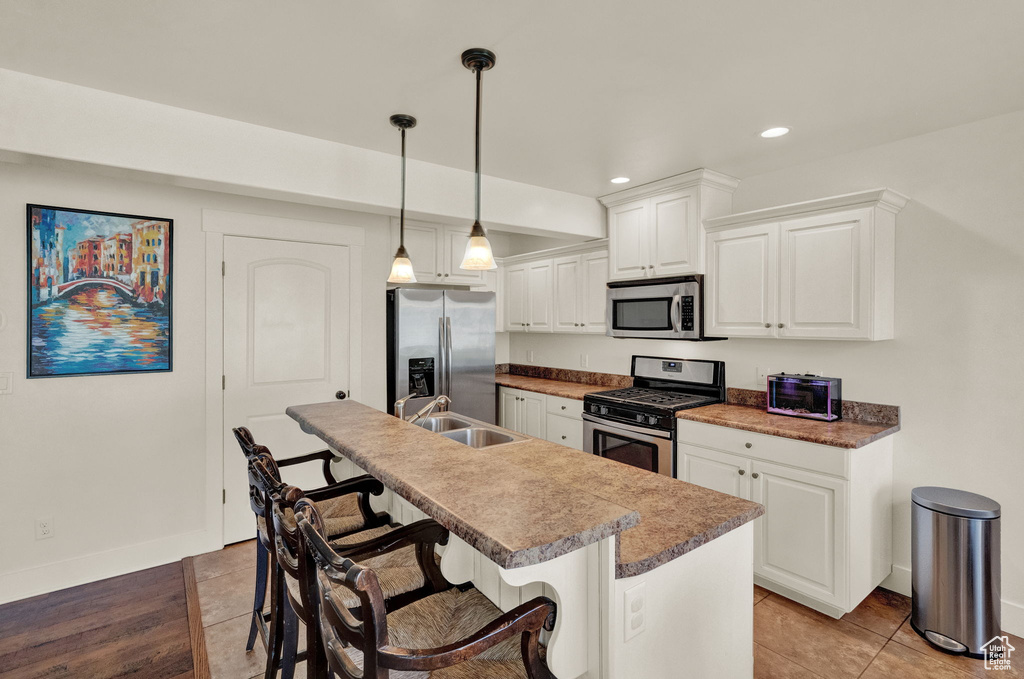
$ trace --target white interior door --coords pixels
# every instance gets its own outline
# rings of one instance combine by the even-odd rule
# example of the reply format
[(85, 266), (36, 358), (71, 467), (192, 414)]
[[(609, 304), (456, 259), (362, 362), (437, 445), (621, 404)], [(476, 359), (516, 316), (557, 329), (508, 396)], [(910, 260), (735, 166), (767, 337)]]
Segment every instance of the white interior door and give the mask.
[[(254, 517), (249, 507), (246, 462), (231, 432), (231, 427), (248, 426), (257, 442), (267, 446), (279, 460), (324, 448), (318, 438), (305, 434), (285, 412), (287, 406), (332, 400), (338, 391), (348, 391), (350, 374), (350, 252), (349, 247), (240, 237), (224, 237), (224, 279), (224, 541), (230, 543), (254, 537)], [(301, 487), (315, 487), (324, 484), (317, 465), (304, 465), (285, 474), (285, 480)]]

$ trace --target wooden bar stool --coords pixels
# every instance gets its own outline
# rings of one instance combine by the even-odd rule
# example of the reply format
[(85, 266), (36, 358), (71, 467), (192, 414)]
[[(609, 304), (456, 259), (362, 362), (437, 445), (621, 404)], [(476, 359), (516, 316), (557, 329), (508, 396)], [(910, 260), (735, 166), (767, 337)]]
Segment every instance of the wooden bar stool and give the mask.
[(276, 597), (272, 587), (276, 576), (276, 559), (271, 558), (274, 551), (272, 527), (271, 504), (261, 480), (253, 474), (251, 463), (254, 459), (263, 459), (276, 478), (280, 478), (279, 467), (319, 461), (323, 463), (324, 479), (330, 484), (309, 492), (333, 518), (327, 520), (332, 537), (341, 536), (371, 527), (386, 525), (391, 519), (386, 513), (375, 514), (369, 506), (369, 495), (379, 495), (384, 491), (381, 483), (367, 475), (338, 483), (328, 467), (333, 455), (327, 450), (289, 459), (277, 463), (268, 449), (255, 443), (249, 429), (241, 427), (232, 430), (249, 463), (249, 491), (250, 505), (256, 517), (256, 579), (250, 629), (245, 650), (251, 651), (259, 635), (270, 657), (274, 652), (272, 635), (269, 626), (273, 605), (269, 613), (264, 611), (268, 582), (271, 586), (271, 605)]
[(544, 660), (539, 638), (542, 629), (553, 630), (556, 604), (545, 596), (536, 598), (504, 614), (475, 588), (464, 591), (455, 587), (423, 598), (388, 613), (382, 586), (384, 574), (339, 553), (326, 539), (325, 525), (315, 506), (306, 500), (298, 500), (293, 510), (312, 566), (305, 573), (319, 622), (320, 648), (326, 658), (326, 666), (318, 664), (308, 676), (322, 679), (333, 675), (345, 679), (394, 679), (412, 677), (432, 677), (448, 679), (554, 679)]
[[(295, 665), (303, 659), (307, 661), (307, 676), (312, 676), (322, 657), (316, 617), (310, 613), (315, 609), (315, 591), (310, 591), (303, 573), (313, 569), (302, 547), (302, 540), (293, 511), (294, 504), (305, 497), (297, 487), (281, 484), (270, 490), (278, 581), (272, 586), (272, 590), (287, 595), (287, 603), (280, 595), (272, 608), (271, 631), (274, 654), (268, 656), (267, 677), (274, 676), (280, 667), (283, 679), (292, 677)], [(429, 518), (403, 527), (383, 526), (331, 540), (332, 547), (339, 552), (373, 566), (381, 573), (383, 595), (389, 609), (399, 608), (411, 602), (451, 587), (440, 572), (434, 546), (447, 543), (448, 531)], [(265, 485), (273, 482), (263, 461), (257, 459), (252, 466)], [(306, 625), (306, 652), (297, 652), (298, 620)], [(352, 597), (350, 604), (358, 607), (359, 601)]]

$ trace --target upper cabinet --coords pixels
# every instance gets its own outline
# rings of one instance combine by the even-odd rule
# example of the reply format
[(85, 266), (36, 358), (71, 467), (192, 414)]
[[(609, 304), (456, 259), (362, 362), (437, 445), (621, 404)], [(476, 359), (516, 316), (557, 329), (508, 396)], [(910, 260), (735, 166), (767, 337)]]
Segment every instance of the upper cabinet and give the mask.
[[(425, 284), (471, 285), (476, 286), (485, 284), (483, 271), (466, 271), (459, 268), (463, 258), (470, 231), (470, 226), (455, 226), (406, 220), (405, 233), (405, 243), (418, 283)], [(399, 241), (399, 224), (397, 219), (392, 219), (392, 252), (397, 248)]]
[(705, 169), (700, 169), (605, 196), (599, 199), (608, 209), (609, 259), (609, 280), (625, 280), (702, 273), (704, 269), (704, 219), (727, 214), (731, 211), (732, 195), (739, 180)]
[(504, 282), (502, 292), (506, 330), (516, 332), (558, 332), (603, 334), (606, 328), (605, 309), (609, 262), (606, 241), (601, 240), (534, 253), (509, 257), (504, 260)]
[(894, 337), (894, 271), (896, 215), (908, 200), (903, 196), (883, 188), (859, 193), (711, 219), (705, 223), (707, 260), (705, 318), (707, 334), (731, 337), (884, 340)]

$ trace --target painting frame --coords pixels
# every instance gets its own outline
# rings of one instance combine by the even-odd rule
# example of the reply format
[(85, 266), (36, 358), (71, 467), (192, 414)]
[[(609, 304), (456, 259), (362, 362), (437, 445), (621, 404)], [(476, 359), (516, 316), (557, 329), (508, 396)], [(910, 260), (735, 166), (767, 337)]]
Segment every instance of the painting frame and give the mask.
[[(85, 376), (166, 373), (173, 371), (173, 295), (174, 219), (115, 212), (26, 203), (26, 378), (31, 379)], [(145, 314), (159, 331), (156, 342), (150, 342), (149, 351), (133, 350), (141, 362), (156, 357), (153, 368), (130, 364), (123, 358), (124, 365), (100, 365), (94, 369), (64, 370), (57, 368), (43, 370), (39, 338), (39, 332), (43, 322), (38, 311), (57, 300), (62, 293), (54, 291), (66, 286), (82, 290), (90, 288), (103, 289), (117, 293), (126, 314), (134, 321), (138, 315)], [(97, 267), (92, 267), (94, 280), (85, 281), (72, 257), (73, 252), (62, 244), (67, 227), (60, 227), (60, 238), (43, 248), (42, 216), (50, 211), (55, 221), (59, 212), (78, 218), (87, 218), (96, 223), (122, 221), (131, 228), (128, 232), (117, 230), (107, 237), (93, 236), (87, 241), (116, 241), (111, 245), (104, 244), (93, 249), (92, 256), (101, 249), (104, 260), (103, 271), (96, 275)], [(143, 264), (136, 273), (131, 256), (145, 248), (134, 246), (135, 240), (143, 241), (135, 229), (145, 229), (145, 235), (159, 235), (159, 247), (147, 247), (146, 260), (152, 257), (154, 264)], [(114, 260), (130, 245), (128, 272), (106, 271), (106, 259)], [(46, 261), (40, 256), (43, 252), (63, 254), (48, 270), (45, 290), (42, 281), (41, 265)], [(75, 361), (87, 361), (94, 353), (83, 352)], [(147, 328), (146, 338), (153, 339), (152, 328)], [(75, 241), (75, 247), (81, 252), (81, 243)], [(54, 287), (53, 278), (63, 281)], [(107, 258), (111, 248), (115, 254)], [(80, 328), (69, 323), (64, 326)], [(37, 215), (41, 222), (33, 221)]]

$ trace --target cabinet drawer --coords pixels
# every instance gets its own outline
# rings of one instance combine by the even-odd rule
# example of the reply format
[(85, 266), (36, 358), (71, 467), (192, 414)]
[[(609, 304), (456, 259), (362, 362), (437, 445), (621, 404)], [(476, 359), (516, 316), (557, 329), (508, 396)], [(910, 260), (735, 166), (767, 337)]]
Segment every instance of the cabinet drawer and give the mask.
[(684, 420), (679, 420), (677, 427), (678, 442), (715, 449), (753, 459), (758, 459), (845, 478), (848, 478), (848, 459), (851, 452), (847, 449), (809, 443), (786, 438), (755, 433), (739, 429)]
[(583, 422), (579, 419), (573, 419), (559, 415), (554, 415), (549, 412), (546, 422), (546, 439), (551, 442), (556, 443), (580, 450), (583, 448)]
[(548, 413), (581, 420), (583, 404), (583, 402), (579, 400), (547, 395), (547, 411)]

